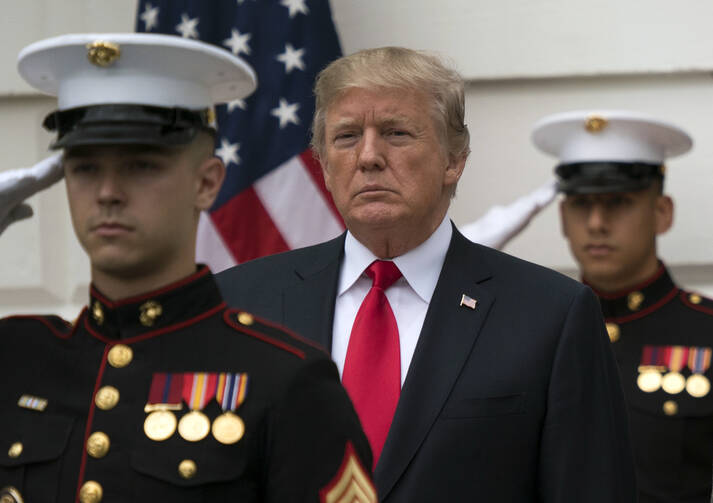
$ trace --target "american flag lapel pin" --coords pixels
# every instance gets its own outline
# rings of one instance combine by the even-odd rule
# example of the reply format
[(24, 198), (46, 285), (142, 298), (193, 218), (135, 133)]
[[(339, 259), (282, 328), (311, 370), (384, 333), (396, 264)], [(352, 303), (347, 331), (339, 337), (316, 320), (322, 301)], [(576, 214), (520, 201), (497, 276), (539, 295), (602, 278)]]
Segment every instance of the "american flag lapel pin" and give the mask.
[(460, 306), (464, 306), (469, 308), (473, 310), (475, 310), (477, 305), (477, 300), (472, 298), (466, 294), (462, 294), (462, 297), (460, 301)]

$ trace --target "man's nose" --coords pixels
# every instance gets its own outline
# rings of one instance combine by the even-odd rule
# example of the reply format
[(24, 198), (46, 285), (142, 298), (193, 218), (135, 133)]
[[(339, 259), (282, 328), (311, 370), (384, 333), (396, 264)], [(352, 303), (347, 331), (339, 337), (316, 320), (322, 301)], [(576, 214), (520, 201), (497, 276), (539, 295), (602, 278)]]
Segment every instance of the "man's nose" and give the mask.
[(378, 170), (383, 169), (385, 165), (384, 146), (384, 141), (380, 134), (376, 131), (370, 130), (366, 130), (362, 137), (358, 155), (358, 164), (360, 169), (365, 170)]
[(606, 209), (600, 204), (593, 204), (587, 216), (587, 226), (590, 231), (595, 232), (605, 232), (608, 227), (608, 219)]
[(107, 169), (108, 170), (103, 170), (99, 176), (97, 194), (97, 198), (100, 204), (109, 205), (115, 205), (125, 201), (125, 194), (120, 175), (115, 170)]

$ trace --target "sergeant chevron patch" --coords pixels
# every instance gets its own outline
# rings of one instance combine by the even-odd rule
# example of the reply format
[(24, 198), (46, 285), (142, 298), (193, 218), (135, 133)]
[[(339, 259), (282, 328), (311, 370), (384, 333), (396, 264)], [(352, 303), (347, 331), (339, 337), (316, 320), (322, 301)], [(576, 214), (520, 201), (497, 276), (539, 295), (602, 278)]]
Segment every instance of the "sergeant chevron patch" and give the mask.
[(355, 452), (352, 443), (348, 442), (346, 447), (345, 454), (341, 467), (333, 479), (325, 487), (320, 490), (320, 503), (378, 503), (376, 490), (368, 474), (363, 468)]

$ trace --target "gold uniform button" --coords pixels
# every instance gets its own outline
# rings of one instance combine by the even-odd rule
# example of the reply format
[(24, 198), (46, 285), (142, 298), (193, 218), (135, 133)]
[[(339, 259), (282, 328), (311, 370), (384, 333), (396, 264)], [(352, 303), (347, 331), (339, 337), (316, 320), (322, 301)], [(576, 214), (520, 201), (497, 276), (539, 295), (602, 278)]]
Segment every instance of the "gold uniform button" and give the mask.
[(254, 322), (254, 318), (251, 314), (244, 312), (243, 312), (238, 315), (238, 321), (243, 325), (249, 326), (253, 324)]
[(103, 488), (98, 482), (94, 481), (86, 481), (82, 486), (79, 493), (79, 497), (80, 503), (98, 503), (102, 500), (103, 494)]
[(671, 400), (667, 401), (663, 404), (663, 410), (666, 415), (671, 416), (676, 415), (678, 411), (678, 405), (675, 401)]
[(116, 368), (122, 368), (128, 365), (132, 361), (133, 357), (133, 350), (129, 346), (122, 344), (118, 344), (111, 348), (108, 354), (108, 360), (111, 365)]
[(615, 342), (619, 340), (620, 336), (620, 328), (617, 324), (613, 323), (606, 323), (606, 329), (611, 343)]
[(702, 301), (702, 299), (700, 295), (694, 293), (689, 295), (689, 301), (693, 304), (700, 304)]
[(15, 487), (11, 486), (7, 486), (0, 489), (0, 503), (23, 503), (23, 499), (21, 494)]
[(87, 453), (94, 458), (102, 458), (108, 453), (110, 446), (110, 440), (107, 434), (100, 431), (98, 431), (89, 436), (87, 443)]
[(180, 463), (178, 467), (178, 471), (181, 477), (185, 479), (190, 479), (194, 477), (197, 471), (197, 466), (194, 461), (189, 459), (185, 459)]
[(118, 389), (112, 386), (104, 386), (99, 389), (95, 397), (95, 403), (99, 409), (104, 410), (109, 410), (115, 407), (119, 400), (120, 395)]
[(10, 447), (8, 451), (8, 456), (11, 458), (18, 458), (21, 454), (22, 453), (24, 448), (22, 443), (20, 442), (14, 442)]

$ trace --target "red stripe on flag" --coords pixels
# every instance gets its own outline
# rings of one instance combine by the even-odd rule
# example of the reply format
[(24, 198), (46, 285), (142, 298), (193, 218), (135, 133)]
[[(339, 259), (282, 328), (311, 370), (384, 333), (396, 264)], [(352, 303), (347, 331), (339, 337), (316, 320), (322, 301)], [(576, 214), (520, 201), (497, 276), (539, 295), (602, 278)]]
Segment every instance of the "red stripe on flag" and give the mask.
[(328, 205), (343, 228), (345, 228), (344, 222), (335, 205), (331, 195), (326, 187), (320, 163), (315, 157), (311, 149), (307, 149), (299, 155), (304, 166), (323, 195)]
[(250, 187), (232, 198), (220, 208), (210, 214), (226, 245), (239, 263), (264, 256), (290, 250), (277, 228), (262, 204), (254, 189)]

